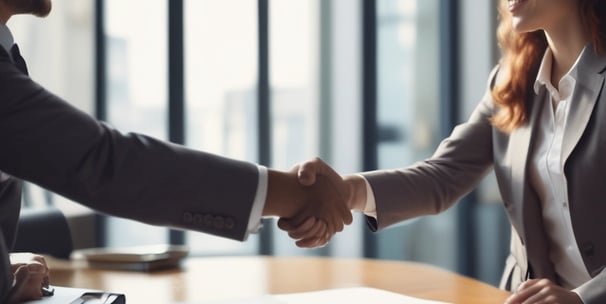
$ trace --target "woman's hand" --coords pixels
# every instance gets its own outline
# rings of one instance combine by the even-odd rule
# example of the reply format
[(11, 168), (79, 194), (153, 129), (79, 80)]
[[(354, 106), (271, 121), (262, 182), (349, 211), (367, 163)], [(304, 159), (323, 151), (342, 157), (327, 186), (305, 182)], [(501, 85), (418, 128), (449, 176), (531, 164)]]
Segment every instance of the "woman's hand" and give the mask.
[(535, 303), (548, 304), (584, 304), (577, 294), (569, 290), (558, 285), (547, 279), (532, 279), (521, 284), (515, 293), (510, 296), (506, 301), (505, 304), (531, 304)]
[(11, 254), (11, 269), (13, 273), (13, 286), (10, 292), (9, 299), (9, 303), (20, 303), (25, 301), (36, 300), (42, 298), (42, 287), (49, 287), (49, 270), (45, 260), (42, 256), (29, 253), (20, 253), (16, 254)]

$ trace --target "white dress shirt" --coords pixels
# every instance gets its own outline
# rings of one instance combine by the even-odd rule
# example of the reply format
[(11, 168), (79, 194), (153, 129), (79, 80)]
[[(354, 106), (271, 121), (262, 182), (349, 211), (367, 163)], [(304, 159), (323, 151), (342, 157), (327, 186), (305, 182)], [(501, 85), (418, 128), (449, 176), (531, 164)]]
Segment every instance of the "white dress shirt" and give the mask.
[(258, 178), (258, 182), (256, 194), (251, 211), (248, 225), (247, 234), (244, 239), (245, 241), (250, 233), (257, 233), (262, 227), (261, 219), (262, 217), (262, 212), (265, 206), (267, 196), (268, 184), (268, 171), (266, 167), (258, 165), (259, 174)]
[(553, 56), (549, 48), (543, 58), (534, 86), (534, 90), (537, 94), (541, 86), (545, 86), (549, 94), (546, 94), (545, 101), (536, 140), (534, 153), (531, 158), (529, 174), (531, 184), (539, 195), (542, 205), (542, 212), (545, 229), (549, 237), (551, 247), (550, 258), (553, 263), (561, 285), (567, 288), (574, 288), (591, 279), (582, 259), (572, 227), (567, 189), (567, 181), (563, 171), (564, 163), (562, 157), (563, 136), (566, 128), (566, 123), (569, 111), (574, 102), (571, 97), (576, 85), (576, 62), (568, 73), (559, 82), (559, 90), (554, 87), (551, 81), (551, 75)]
[[(268, 181), (268, 177), (267, 168), (262, 166), (258, 166), (259, 175), (257, 189), (250, 215), (245, 238), (246, 239), (250, 233), (255, 233), (259, 231), (262, 226), (261, 222), (262, 212), (264, 208), (267, 195)], [(0, 45), (9, 55), (12, 59), (10, 50), (14, 44), (14, 38), (9, 28), (4, 24), (0, 22)], [(10, 177), (10, 176), (0, 171), (0, 182), (4, 181)]]

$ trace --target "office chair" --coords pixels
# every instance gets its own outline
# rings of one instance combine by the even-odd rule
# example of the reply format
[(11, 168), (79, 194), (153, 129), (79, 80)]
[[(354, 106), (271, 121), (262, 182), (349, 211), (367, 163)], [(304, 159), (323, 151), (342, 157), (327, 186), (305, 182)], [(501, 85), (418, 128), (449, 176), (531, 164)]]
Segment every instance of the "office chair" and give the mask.
[(64, 215), (60, 210), (53, 208), (47, 208), (43, 209), (25, 209), (21, 211), (17, 232), (16, 242), (13, 251), (16, 252), (30, 252), (40, 254), (45, 254), (62, 259), (69, 259), (73, 248), (71, 233), (66, 219)]

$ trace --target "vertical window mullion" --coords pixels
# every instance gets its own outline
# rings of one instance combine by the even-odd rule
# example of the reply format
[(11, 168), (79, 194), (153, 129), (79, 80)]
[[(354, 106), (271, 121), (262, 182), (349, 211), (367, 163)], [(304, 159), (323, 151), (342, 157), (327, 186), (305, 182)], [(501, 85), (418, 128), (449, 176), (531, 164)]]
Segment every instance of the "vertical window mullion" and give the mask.
[[(363, 92), (362, 91), (363, 100), (363, 170), (366, 171), (377, 169), (378, 163), (378, 141), (377, 136), (378, 132), (377, 111), (377, 49), (376, 0), (362, 0), (363, 10), (362, 8), (363, 16), (362, 44)], [(364, 229), (364, 257), (373, 258), (377, 257), (377, 243), (375, 237), (369, 230)]]
[(107, 102), (106, 93), (107, 87), (106, 83), (107, 71), (105, 33), (104, 18), (105, 14), (104, 4), (105, 0), (95, 0), (95, 74), (95, 115), (98, 120), (107, 120)]
[(185, 120), (184, 113), (184, 51), (183, 0), (168, 0), (168, 72), (169, 70), (168, 79), (168, 110), (169, 117), (168, 122), (169, 128), (168, 132), (170, 141), (179, 144), (185, 144), (185, 129), (184, 124)]
[[(184, 112), (185, 108), (184, 91), (184, 39), (183, 0), (168, 0), (168, 100), (168, 132), (170, 141), (179, 144), (185, 144), (185, 118)], [(175, 230), (170, 230), (169, 235), (169, 240), (171, 244), (185, 244), (184, 232)]]
[[(95, 0), (95, 22), (94, 28), (95, 42), (95, 115), (98, 120), (107, 120), (107, 97), (106, 93), (107, 87), (107, 68), (105, 34), (105, 0)], [(96, 233), (95, 238), (95, 245), (98, 247), (104, 247), (106, 244), (106, 235), (107, 217), (99, 213), (95, 213), (95, 229)]]
[[(269, 71), (269, 0), (258, 0), (258, 101), (258, 140), (258, 147), (259, 163), (268, 166), (271, 164), (271, 118)], [(273, 251), (272, 229), (267, 225), (262, 231), (259, 240), (259, 253), (263, 255), (271, 255)]]
[[(440, 134), (441, 138), (447, 137), (458, 121), (461, 104), (459, 101), (458, 65), (459, 57), (458, 47), (459, 49), (459, 25), (458, 27), (459, 6), (457, 0), (442, 0), (440, 3), (440, 34), (440, 69), (440, 86), (441, 130)], [(457, 267), (459, 272), (465, 275), (472, 276), (476, 276), (474, 262), (476, 260), (474, 256), (475, 252), (473, 246), (476, 236), (475, 227), (473, 219), (474, 205), (477, 201), (477, 192), (473, 191), (465, 197), (457, 204), (456, 223), (458, 231), (457, 236)]]
[(271, 127), (269, 69), (269, 0), (258, 0), (258, 14), (259, 50), (258, 58), (259, 62), (258, 66), (259, 70), (258, 81), (258, 109), (259, 137), (259, 163), (263, 165), (270, 165), (271, 159), (271, 146), (270, 131)]

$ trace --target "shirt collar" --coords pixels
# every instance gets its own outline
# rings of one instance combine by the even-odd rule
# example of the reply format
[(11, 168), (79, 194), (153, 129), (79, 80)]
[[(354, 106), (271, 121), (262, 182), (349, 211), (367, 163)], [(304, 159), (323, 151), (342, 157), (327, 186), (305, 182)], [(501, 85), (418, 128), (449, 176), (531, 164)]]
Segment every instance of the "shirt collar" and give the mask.
[(545, 52), (541, 62), (539, 70), (534, 85), (534, 91), (537, 95), (541, 86), (551, 84), (551, 73), (553, 56), (551, 51), (549, 47), (548, 47)]
[[(552, 50), (548, 47), (545, 52), (533, 87), (535, 94), (538, 94), (541, 86), (545, 86), (552, 96), (559, 96), (561, 92), (557, 92), (551, 81), (551, 76), (553, 57)], [(571, 90), (575, 85), (578, 77), (577, 66), (584, 52), (588, 49), (586, 45), (579, 55), (571, 68), (563, 77), (559, 85), (561, 90), (563, 89), (567, 92), (562, 92), (562, 95), (567, 95), (571, 94)]]
[(14, 39), (12, 34), (10, 30), (5, 24), (1, 23), (0, 24), (0, 46), (5, 49), (8, 54), (10, 54), (10, 50), (12, 47), (14, 43)]

